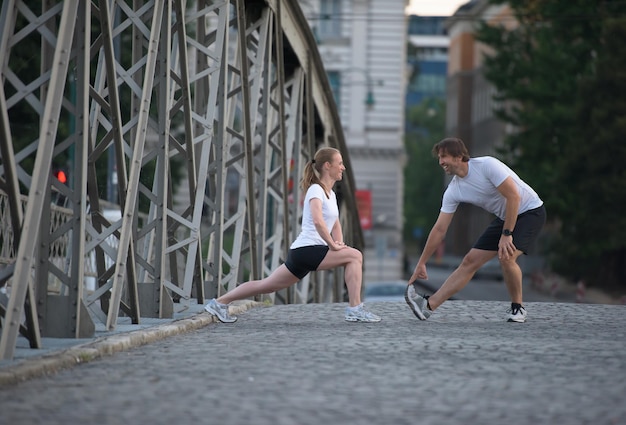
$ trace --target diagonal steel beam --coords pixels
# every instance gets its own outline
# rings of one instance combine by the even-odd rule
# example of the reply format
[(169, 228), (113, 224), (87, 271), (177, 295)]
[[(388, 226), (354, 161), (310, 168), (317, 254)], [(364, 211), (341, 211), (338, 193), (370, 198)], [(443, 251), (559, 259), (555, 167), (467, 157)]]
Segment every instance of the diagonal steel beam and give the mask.
[[(63, 95), (69, 63), (72, 39), (78, 11), (78, 0), (67, 0), (63, 6), (48, 95), (46, 99), (44, 113), (42, 119), (40, 134), (40, 144), (36, 156), (32, 182), (22, 228), (22, 235), (17, 255), (12, 291), (7, 307), (7, 312), (0, 342), (0, 356), (5, 359), (9, 359), (13, 357), (20, 320), (27, 292), (33, 290), (33, 283), (31, 275), (31, 270), (34, 265), (35, 250), (39, 235), (39, 229), (47, 185), (51, 167), (50, 160), (54, 147), (55, 137), (57, 131)], [(32, 327), (29, 326), (31, 346), (41, 347), (41, 339), (37, 320), (34, 316)]]
[[(154, 78), (165, 3), (157, 0), (154, 4), (154, 10), (150, 30), (150, 38), (148, 42), (148, 50), (143, 85), (144, 89), (139, 104), (139, 110), (137, 124), (137, 129), (133, 145), (133, 152), (130, 164), (127, 195), (122, 215), (122, 224), (116, 261), (116, 266), (111, 293), (111, 302), (107, 316), (106, 329), (112, 329), (116, 327), (119, 314), (119, 307), (122, 297), (122, 293), (127, 275), (127, 261), (133, 261), (131, 246), (131, 238), (137, 207), (139, 181), (146, 138)], [(128, 288), (137, 297), (137, 288), (132, 286)]]

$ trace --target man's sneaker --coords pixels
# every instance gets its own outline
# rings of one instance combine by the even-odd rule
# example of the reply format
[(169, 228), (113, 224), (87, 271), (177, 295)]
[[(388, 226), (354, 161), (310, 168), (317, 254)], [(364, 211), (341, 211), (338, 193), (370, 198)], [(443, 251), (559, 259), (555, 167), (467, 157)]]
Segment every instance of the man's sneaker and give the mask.
[(508, 320), (508, 322), (517, 322), (521, 323), (525, 322), (527, 317), (527, 313), (524, 307), (520, 305), (512, 306), (508, 311), (509, 315)]
[(217, 302), (215, 298), (213, 298), (205, 305), (204, 309), (209, 313), (215, 316), (223, 323), (231, 323), (236, 321), (237, 317), (229, 315), (228, 310), (228, 305), (221, 304)]
[(405, 293), (405, 299), (407, 303), (415, 315), (417, 317), (421, 320), (426, 320), (433, 313), (428, 307), (428, 296), (422, 295), (416, 293), (415, 288), (413, 284), (408, 284)]
[(353, 307), (347, 307), (345, 311), (345, 320), (351, 322), (380, 322), (382, 319), (378, 316), (365, 309), (364, 305), (361, 303), (360, 305)]

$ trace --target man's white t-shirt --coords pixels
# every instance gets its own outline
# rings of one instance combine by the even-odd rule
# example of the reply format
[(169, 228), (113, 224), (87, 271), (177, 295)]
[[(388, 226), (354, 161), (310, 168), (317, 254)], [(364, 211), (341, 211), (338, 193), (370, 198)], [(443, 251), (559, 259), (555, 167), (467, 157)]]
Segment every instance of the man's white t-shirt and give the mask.
[(521, 198), (518, 215), (532, 209), (540, 207), (543, 203), (535, 191), (512, 170), (503, 163), (494, 157), (485, 156), (470, 159), (468, 163), (468, 174), (462, 178), (455, 175), (444, 192), (441, 211), (445, 213), (454, 213), (460, 203), (469, 203), (480, 207), (504, 220), (506, 208), (506, 200), (496, 188), (503, 183), (506, 178), (510, 177), (514, 180)]
[(339, 216), (339, 211), (335, 193), (331, 189), (329, 198), (327, 198), (323, 188), (318, 184), (314, 184), (309, 187), (306, 193), (303, 206), (303, 210), (301, 231), (297, 238), (290, 246), (291, 249), (307, 246), (318, 245), (328, 245), (320, 236), (315, 227), (311, 213), (310, 206), (311, 199), (317, 198), (322, 200), (322, 210), (323, 218), (326, 224), (328, 231), (331, 232)]

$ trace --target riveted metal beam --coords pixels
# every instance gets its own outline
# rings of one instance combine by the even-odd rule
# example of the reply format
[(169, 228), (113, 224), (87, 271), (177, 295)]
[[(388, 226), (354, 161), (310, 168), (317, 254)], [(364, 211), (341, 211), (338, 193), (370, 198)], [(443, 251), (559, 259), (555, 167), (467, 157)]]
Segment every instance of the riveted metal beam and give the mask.
[[(77, 337), (88, 336), (97, 324), (113, 330), (122, 318), (138, 324), (143, 317), (170, 317), (188, 298), (204, 304), (206, 298), (231, 290), (246, 280), (266, 277), (285, 260), (289, 244), (298, 234), (302, 208), (298, 184), (305, 164), (321, 144), (336, 147), (349, 159), (333, 98), (313, 36), (296, 1), (198, 0), (191, 4), (183, 0), (150, 1), (94, 0), (89, 2), (45, 0), (40, 11), (29, 10), (24, 1), (6, 0), (0, 12), (0, 137), (0, 214), (10, 226), (0, 228), (2, 241), (12, 241), (12, 248), (0, 250), (0, 284), (6, 288), (8, 302), (0, 307), (3, 318), (0, 356), (11, 358), (19, 333), (28, 339), (32, 347), (42, 346), (40, 332)], [(277, 303), (345, 300), (342, 270), (310, 274), (291, 288), (264, 296)], [(353, 193), (354, 184), (349, 165), (342, 184), (341, 215), (346, 242), (360, 249), (363, 245)], [(20, 61), (21, 45), (39, 39), (41, 72), (28, 78), (11, 68)], [(37, 140), (21, 140), (11, 117), (34, 117), (30, 125), (38, 130)], [(51, 176), (52, 166), (67, 165), (71, 181), (64, 185)], [(91, 23), (100, 30), (92, 39)]]

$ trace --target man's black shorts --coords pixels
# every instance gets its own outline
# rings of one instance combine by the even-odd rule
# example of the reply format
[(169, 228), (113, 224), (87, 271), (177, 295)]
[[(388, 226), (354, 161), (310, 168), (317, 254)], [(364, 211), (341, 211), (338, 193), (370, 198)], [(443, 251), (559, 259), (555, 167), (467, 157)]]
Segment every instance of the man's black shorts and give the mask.
[[(519, 215), (513, 232), (513, 242), (516, 248), (527, 254), (532, 245), (546, 222), (546, 211), (543, 205), (539, 207), (525, 212)], [(502, 233), (504, 221), (496, 217), (486, 229), (476, 242), (472, 248), (491, 251), (498, 251), (498, 244)]]
[(317, 270), (329, 250), (328, 245), (314, 245), (290, 249), (288, 255), (285, 265), (289, 271), (299, 279), (304, 278), (309, 272)]

